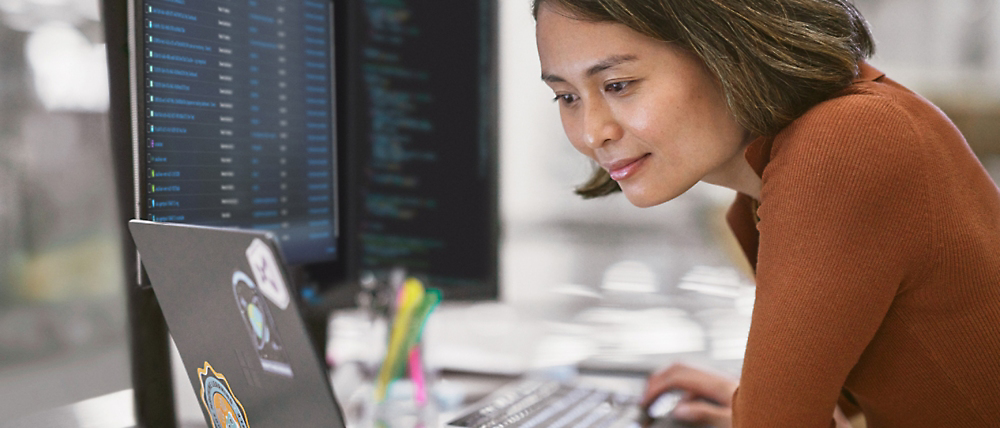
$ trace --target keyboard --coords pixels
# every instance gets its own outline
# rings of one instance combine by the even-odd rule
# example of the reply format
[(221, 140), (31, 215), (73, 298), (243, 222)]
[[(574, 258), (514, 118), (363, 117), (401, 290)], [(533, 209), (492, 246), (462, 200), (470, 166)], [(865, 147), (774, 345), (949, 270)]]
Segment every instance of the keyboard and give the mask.
[(540, 380), (523, 380), (488, 398), (460, 417), (448, 423), (451, 427), (481, 428), (614, 428), (637, 427), (641, 413), (637, 396), (623, 394), (554, 381)]

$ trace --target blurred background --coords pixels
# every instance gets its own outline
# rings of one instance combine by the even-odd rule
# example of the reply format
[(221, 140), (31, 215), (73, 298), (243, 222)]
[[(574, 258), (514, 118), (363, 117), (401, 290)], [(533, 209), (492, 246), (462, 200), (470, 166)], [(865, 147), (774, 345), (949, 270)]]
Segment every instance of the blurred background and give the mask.
[[(0, 420), (129, 387), (123, 285), (108, 139), (108, 82), (98, 0), (0, 0)], [(701, 184), (677, 200), (651, 209), (635, 209), (620, 196), (585, 202), (572, 195), (572, 188), (586, 177), (593, 166), (573, 150), (562, 132), (550, 91), (540, 80), (528, 0), (500, 0), (500, 126), (503, 301), (517, 304), (552, 299), (554, 290), (578, 296), (592, 289), (612, 289), (623, 274), (635, 285), (636, 274), (652, 287), (672, 287), (698, 265), (727, 270), (745, 278), (745, 273), (720, 218), (733, 195), (731, 191)], [(1000, 0), (855, 0), (870, 23), (878, 46), (872, 64), (938, 104), (956, 123), (995, 178), (1000, 170)]]

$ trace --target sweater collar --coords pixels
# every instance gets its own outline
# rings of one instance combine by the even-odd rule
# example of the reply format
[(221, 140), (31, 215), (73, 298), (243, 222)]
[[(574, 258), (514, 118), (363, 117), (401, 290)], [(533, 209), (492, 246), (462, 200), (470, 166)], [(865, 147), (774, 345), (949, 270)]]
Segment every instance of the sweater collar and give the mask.
[[(763, 171), (770, 159), (771, 146), (774, 139), (773, 137), (758, 137), (749, 144), (745, 150), (744, 156), (749, 164), (758, 176), (763, 176)], [(859, 74), (851, 83), (855, 84), (874, 81), (884, 76), (885, 74), (865, 62), (859, 62)]]
[(859, 75), (853, 81), (853, 83), (860, 83), (865, 82), (874, 81), (886, 75), (879, 70), (871, 66), (865, 62), (861, 62), (859, 65)]

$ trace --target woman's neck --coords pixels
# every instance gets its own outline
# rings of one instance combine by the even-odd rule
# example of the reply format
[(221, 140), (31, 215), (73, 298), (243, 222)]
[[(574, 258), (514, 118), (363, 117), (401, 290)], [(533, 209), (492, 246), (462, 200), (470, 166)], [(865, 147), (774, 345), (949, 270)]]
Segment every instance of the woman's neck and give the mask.
[(702, 181), (712, 184), (728, 188), (747, 195), (759, 200), (762, 186), (762, 180), (753, 169), (747, 161), (745, 157), (745, 149), (754, 140), (751, 138), (743, 144), (742, 150), (738, 150), (736, 155), (734, 156), (714, 171), (704, 177)]

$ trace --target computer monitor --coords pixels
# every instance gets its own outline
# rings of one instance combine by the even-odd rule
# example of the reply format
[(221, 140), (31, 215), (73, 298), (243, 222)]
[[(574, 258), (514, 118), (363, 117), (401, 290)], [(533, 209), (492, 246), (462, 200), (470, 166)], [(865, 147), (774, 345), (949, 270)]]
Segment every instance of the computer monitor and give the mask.
[(138, 54), (133, 72), (136, 116), (136, 217), (149, 220), (270, 230), (280, 238), (285, 257), (290, 263), (302, 265), (335, 261), (338, 257), (338, 177), (333, 48), (333, 5), (322, 0), (225, 2), (177, 0), (142, 0), (138, 9), (141, 28), (134, 52)]
[(496, 0), (466, 0), (446, 3), (414, 0), (106, 0), (102, 5), (110, 78), (112, 147), (126, 261), (131, 347), (137, 418), (144, 426), (172, 426), (172, 401), (165, 325), (151, 290), (143, 286), (142, 268), (124, 226), (130, 218), (267, 229), (278, 235), (306, 312), (320, 317), (331, 308), (354, 305), (359, 276), (403, 267), (444, 291), (445, 299), (492, 299), (497, 297), (497, 99)]
[(424, 277), (452, 299), (488, 299), (497, 297), (496, 85), (495, 6), (488, 0), (441, 3), (416, 1), (251, 0), (244, 2), (212, 2), (188, 0), (132, 0), (131, 78), (133, 198), (135, 219), (269, 230), (278, 236), (305, 300), (326, 308), (353, 304), (357, 277), (370, 273), (380, 276), (397, 266)]
[(443, 289), (445, 299), (494, 299), (498, 297), (497, 272), (498, 199), (497, 188), (497, 67), (496, 0), (429, 1), (339, 1), (346, 19), (342, 38), (345, 69), (339, 74), (340, 92), (347, 104), (340, 109), (345, 119), (345, 138), (353, 152), (351, 196), (356, 212), (348, 234), (361, 272), (401, 266), (426, 276), (429, 284)]

